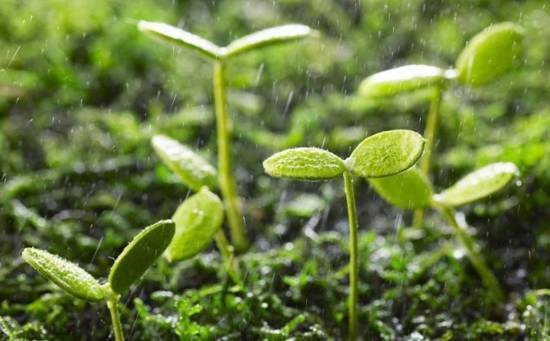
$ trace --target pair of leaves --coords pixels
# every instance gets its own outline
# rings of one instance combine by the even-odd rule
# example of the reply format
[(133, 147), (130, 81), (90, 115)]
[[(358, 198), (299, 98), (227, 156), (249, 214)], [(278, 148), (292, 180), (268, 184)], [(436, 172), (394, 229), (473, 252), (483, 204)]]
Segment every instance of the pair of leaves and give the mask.
[(524, 30), (521, 26), (511, 23), (501, 23), (488, 27), (474, 37), (465, 47), (457, 59), (455, 69), (445, 70), (434, 66), (424, 65), (408, 65), (380, 72), (370, 76), (361, 82), (359, 89), (359, 94), (369, 98), (387, 97), (424, 88), (444, 85), (447, 81), (456, 78), (464, 84), (471, 86), (482, 85), (494, 81), (518, 65), (524, 50), (523, 45)]
[(173, 26), (157, 22), (139, 21), (138, 26), (139, 30), (149, 34), (158, 39), (174, 44), (178, 46), (192, 49), (211, 59), (218, 60), (231, 58), (249, 51), (268, 46), (279, 44), (296, 40), (303, 38), (311, 34), (312, 30), (308, 26), (299, 24), (291, 24), (265, 29), (235, 40), (225, 47), (220, 47), (213, 43), (203, 38)]
[[(170, 220), (164, 220), (147, 227), (137, 235), (125, 248), (116, 260), (109, 274), (109, 282), (111, 290), (118, 294), (124, 294), (132, 284), (139, 280), (144, 273), (168, 246), (174, 234), (174, 223)], [(27, 248), (23, 250), (22, 257), (27, 263), (43, 276), (73, 296), (90, 301), (98, 301), (106, 298), (109, 294), (109, 290), (98, 282), (95, 278), (76, 264), (44, 250), (33, 248)]]
[(373, 135), (364, 139), (345, 161), (328, 151), (317, 148), (298, 148), (290, 149), (274, 154), (263, 162), (263, 166), (267, 174), (272, 176), (306, 180), (322, 180), (336, 177), (348, 170), (359, 176), (370, 178), (389, 176), (396, 174), (411, 167), (421, 156), (425, 140), (418, 133), (408, 130), (392, 130)]
[(454, 207), (464, 205), (489, 196), (499, 191), (512, 181), (519, 173), (517, 167), (512, 163), (494, 163), (477, 170), (465, 176), (452, 186), (446, 190), (439, 194), (433, 195), (432, 185), (421, 171), (415, 168), (412, 168), (400, 174), (395, 176), (377, 179), (369, 179), (370, 183), (380, 196), (393, 205), (405, 209), (412, 209), (423, 208), (431, 206), (435, 203), (449, 207)]

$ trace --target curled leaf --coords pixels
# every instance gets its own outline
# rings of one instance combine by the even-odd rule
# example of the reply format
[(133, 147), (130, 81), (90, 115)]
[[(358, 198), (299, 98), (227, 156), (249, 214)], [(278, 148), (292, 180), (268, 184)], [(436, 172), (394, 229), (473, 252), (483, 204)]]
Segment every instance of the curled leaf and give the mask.
[(306, 25), (298, 24), (289, 24), (270, 28), (259, 31), (233, 41), (225, 49), (224, 56), (228, 58), (253, 50), (272, 45), (279, 44), (296, 40), (306, 37), (312, 33), (312, 29)]
[(164, 23), (156, 22), (140, 21), (138, 24), (138, 29), (158, 39), (178, 46), (195, 50), (212, 59), (219, 59), (222, 53), (221, 48), (209, 41), (196, 35), (173, 26)]
[(419, 134), (413, 131), (407, 130), (391, 130), (379, 133), (366, 138), (358, 145), (346, 161), (347, 168), (357, 175), (366, 178), (372, 178), (389, 176), (397, 174), (413, 166), (420, 157), (424, 147), (424, 138)]
[(217, 181), (217, 174), (216, 169), (212, 166), (203, 158), (187, 147), (168, 137), (161, 135), (155, 135), (152, 140), (152, 144), (156, 152), (168, 168), (178, 175), (184, 184), (195, 191), (199, 190), (203, 185), (211, 188), (216, 187)]
[(295, 179), (312, 180), (320, 180), (333, 178), (342, 174), (345, 170), (345, 165), (342, 159), (330, 152), (322, 149), (309, 147), (310, 148), (296, 148), (284, 150), (273, 155), (263, 162), (263, 166), (266, 173), (274, 177), (283, 177)]
[(22, 258), (38, 272), (43, 276), (73, 296), (90, 301), (99, 301), (105, 297), (105, 291), (95, 278), (76, 264), (58, 256), (50, 253), (44, 250), (33, 248), (25, 248), (22, 253)]
[(453, 73), (434, 66), (426, 65), (407, 65), (373, 74), (362, 81), (359, 87), (359, 94), (366, 97), (373, 98), (392, 96), (402, 93), (412, 91), (423, 88), (443, 85), (449, 76)]
[(458, 74), (458, 80), (465, 84), (473, 86), (486, 84), (496, 79), (517, 66), (520, 62), (524, 49), (523, 44), (524, 30), (521, 26), (507, 22), (489, 26), (473, 38), (462, 51), (457, 60), (456, 67)]
[(515, 164), (507, 162), (494, 163), (477, 170), (467, 175), (461, 179), (451, 187), (434, 197), (434, 201), (447, 206), (459, 206), (487, 197), (501, 189), (517, 176), (519, 175), (519, 171)]
[(187, 199), (177, 209), (172, 218), (175, 224), (175, 232), (174, 237), (163, 255), (170, 261), (174, 261), (188, 259), (194, 256), (203, 250), (211, 241), (223, 222), (223, 204), (219, 198), (204, 186), (200, 191)]
[(115, 261), (110, 271), (109, 278), (109, 282), (112, 290), (119, 294), (125, 293), (132, 284), (137, 281), (165, 250), (170, 243), (174, 234), (175, 229), (174, 222), (170, 220), (163, 220), (147, 227), (134, 237), (134, 238), (125, 248)]
[(394, 176), (379, 178), (373, 178), (368, 180), (370, 184), (380, 196), (391, 204), (400, 208), (409, 210), (413, 209), (429, 207), (431, 205), (433, 192), (431, 184), (423, 173), (415, 167), (413, 167), (403, 172)]

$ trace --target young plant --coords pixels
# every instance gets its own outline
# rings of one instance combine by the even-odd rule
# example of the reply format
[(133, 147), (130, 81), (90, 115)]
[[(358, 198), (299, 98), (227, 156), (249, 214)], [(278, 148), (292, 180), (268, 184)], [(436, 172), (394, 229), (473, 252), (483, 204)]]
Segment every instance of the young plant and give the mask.
[(501, 300), (503, 296), (502, 290), (496, 278), (478, 251), (478, 247), (475, 241), (467, 231), (467, 226), (461, 226), (456, 217), (455, 208), (487, 197), (500, 190), (513, 180), (520, 173), (514, 163), (493, 163), (467, 175), (452, 186), (437, 195), (433, 193), (432, 184), (420, 170), (412, 168), (396, 176), (377, 179), (368, 179), (371, 185), (388, 203), (403, 209), (418, 209), (433, 208), (440, 212), (452, 228), (456, 237), (461, 244), (467, 256), (478, 273), (483, 283), (497, 300)]
[[(524, 30), (521, 26), (511, 23), (500, 23), (488, 27), (471, 39), (457, 59), (455, 68), (445, 70), (435, 66), (423, 65), (408, 65), (374, 74), (362, 81), (359, 87), (359, 94), (367, 98), (382, 98), (426, 88), (433, 88), (429, 111), (424, 135), (427, 140), (426, 150), (420, 164), (421, 170), (430, 178), (431, 164), (435, 147), (439, 141), (437, 136), (440, 107), (445, 90), (452, 81), (457, 81), (464, 86), (473, 87), (487, 84), (497, 79), (520, 64), (523, 53), (523, 44)], [(417, 225), (421, 223), (423, 218), (423, 210), (416, 210), (414, 224)]]
[(71, 295), (90, 302), (105, 301), (111, 314), (113, 331), (116, 341), (123, 341), (124, 337), (118, 307), (120, 296), (126, 293), (132, 284), (138, 281), (146, 271), (162, 254), (168, 246), (174, 235), (175, 230), (174, 223), (170, 220), (163, 220), (147, 227), (138, 234), (134, 238), (125, 248), (115, 261), (111, 269), (106, 283), (102, 284), (91, 275), (76, 264), (44, 250), (33, 248), (25, 248), (22, 253), (22, 259), (43, 276)]
[(263, 166), (267, 174), (274, 177), (281, 177), (302, 180), (328, 180), (339, 176), (343, 176), (350, 234), (349, 239), (350, 261), (348, 310), (349, 326), (349, 339), (354, 341), (357, 337), (358, 271), (358, 224), (354, 192), (353, 177), (378, 178), (398, 174), (413, 166), (420, 157), (424, 146), (424, 139), (417, 133), (407, 130), (392, 130), (373, 135), (363, 140), (345, 161), (327, 150), (315, 148), (297, 148), (285, 150), (274, 154), (263, 162)]
[(231, 156), (230, 119), (227, 113), (225, 66), (227, 62), (245, 53), (264, 47), (301, 39), (309, 35), (312, 31), (308, 26), (295, 24), (287, 25), (266, 29), (235, 40), (225, 47), (220, 47), (211, 42), (193, 34), (167, 24), (155, 22), (139, 21), (138, 28), (142, 31), (148, 33), (154, 37), (177, 46), (192, 49), (213, 61), (214, 65), (213, 78), (214, 95), (216, 118), (218, 158), (218, 182), (224, 201), (231, 234), (231, 239), (238, 252), (247, 249), (248, 241), (243, 225), (243, 217), (234, 179), (232, 173)]

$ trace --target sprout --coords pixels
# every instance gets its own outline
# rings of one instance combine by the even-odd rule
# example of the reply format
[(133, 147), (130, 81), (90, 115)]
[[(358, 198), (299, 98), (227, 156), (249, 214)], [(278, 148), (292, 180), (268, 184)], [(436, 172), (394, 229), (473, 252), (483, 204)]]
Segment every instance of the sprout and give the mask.
[(264, 171), (271, 176), (307, 180), (327, 180), (342, 175), (344, 180), (344, 190), (346, 198), (350, 233), (349, 242), (350, 262), (350, 288), (348, 301), (349, 335), (349, 340), (355, 340), (357, 336), (358, 272), (358, 226), (353, 181), (353, 175), (358, 175), (362, 177), (375, 177), (380, 178), (400, 173), (413, 166), (420, 157), (424, 146), (424, 139), (417, 133), (407, 130), (393, 130), (376, 134), (363, 140), (345, 161), (332, 153), (318, 148), (295, 148), (282, 151), (271, 156), (263, 162)]
[[(230, 133), (228, 128), (231, 124), (227, 112), (225, 69), (225, 62), (245, 53), (269, 46), (293, 41), (304, 38), (310, 35), (312, 31), (308, 26), (297, 24), (284, 25), (263, 30), (243, 37), (232, 42), (227, 47), (220, 47), (205, 39), (175, 27), (163, 23), (139, 21), (138, 29), (158, 39), (180, 47), (188, 48), (196, 51), (212, 60), (214, 64), (213, 78), (218, 150), (218, 184), (224, 200), (232, 240), (237, 250), (242, 251), (247, 248), (248, 240), (243, 225), (243, 219), (240, 202), (237, 194), (235, 181), (232, 174)], [(194, 191), (198, 189), (197, 183), (192, 183)], [(200, 185), (213, 185), (204, 183)]]
[(170, 220), (163, 220), (145, 228), (129, 243), (115, 261), (110, 271), (108, 283), (102, 285), (91, 275), (76, 264), (43, 250), (32, 248), (25, 248), (22, 253), (23, 260), (33, 267), (39, 273), (72, 296), (92, 302), (105, 300), (110, 311), (114, 334), (117, 341), (124, 340), (118, 309), (119, 296), (126, 293), (131, 285), (139, 280), (150, 266), (159, 258), (171, 241), (175, 230), (174, 223)]

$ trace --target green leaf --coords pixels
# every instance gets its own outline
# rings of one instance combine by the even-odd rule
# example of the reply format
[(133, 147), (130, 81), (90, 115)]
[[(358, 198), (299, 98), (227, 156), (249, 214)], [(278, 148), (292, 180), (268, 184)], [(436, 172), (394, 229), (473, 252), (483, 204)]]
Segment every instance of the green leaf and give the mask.
[(270, 157), (263, 162), (263, 166), (266, 173), (274, 177), (283, 177), (295, 179), (312, 180), (320, 180), (333, 178), (342, 174), (345, 170), (345, 165), (342, 159), (330, 152), (319, 148), (295, 148), (282, 151), (275, 154)]
[(494, 163), (477, 170), (467, 175), (463, 178), (459, 180), (456, 184), (434, 197), (434, 201), (447, 206), (459, 206), (487, 197), (501, 189), (517, 176), (519, 175), (519, 171), (514, 163), (503, 162), (501, 163)]
[(155, 135), (152, 140), (152, 144), (156, 152), (168, 168), (178, 175), (184, 184), (195, 191), (199, 190), (202, 186), (206, 186), (210, 188), (215, 188), (217, 184), (217, 174), (216, 169), (212, 166), (203, 158), (187, 147), (168, 137), (161, 135)]
[(409, 210), (412, 209), (429, 207), (432, 202), (432, 197), (433, 193), (431, 184), (423, 173), (415, 167), (413, 167), (403, 172), (394, 176), (379, 178), (373, 178), (368, 180), (370, 184), (380, 196), (391, 204), (400, 208)]
[(90, 301), (99, 301), (105, 297), (105, 291), (95, 278), (76, 264), (58, 256), (50, 253), (44, 250), (33, 248), (25, 248), (22, 253), (22, 258), (38, 272), (43, 276), (73, 296)]
[(407, 130), (391, 130), (379, 133), (364, 139), (352, 153), (346, 161), (347, 168), (357, 175), (366, 178), (372, 178), (389, 176), (397, 174), (413, 166), (420, 157), (424, 147), (424, 138), (419, 134), (413, 131)]
[(111, 269), (109, 276), (109, 282), (113, 291), (119, 294), (125, 293), (132, 284), (141, 278), (145, 272), (157, 259), (163, 253), (170, 243), (174, 235), (175, 229), (174, 222), (170, 220), (163, 220), (147, 227), (134, 237), (134, 238), (125, 248), (115, 261)]
[(524, 49), (523, 45), (524, 29), (520, 26), (509, 22), (493, 25), (488, 27), (474, 37), (463, 50), (457, 59), (456, 66), (459, 81), (465, 84), (473, 86), (486, 84), (496, 79), (520, 64)]
[(454, 70), (444, 70), (434, 66), (424, 65), (408, 65), (384, 71), (371, 75), (362, 81), (359, 87), (359, 94), (369, 98), (375, 98), (393, 96), (401, 93), (408, 92), (423, 88), (442, 85), (446, 82), (447, 78), (451, 78), (454, 74)]
[(192, 49), (212, 59), (218, 60), (221, 57), (222, 51), (220, 47), (205, 39), (181, 29), (164, 23), (156, 22), (140, 21), (138, 24), (138, 29), (158, 39), (175, 45), (181, 47)]
[(165, 252), (164, 255), (169, 261), (173, 261), (189, 259), (203, 250), (211, 241), (223, 222), (223, 205), (218, 196), (211, 192), (204, 186), (200, 191), (187, 199), (179, 206), (172, 218), (175, 223), (176, 228), (174, 238)]
[(261, 30), (231, 42), (226, 48), (224, 55), (225, 57), (230, 58), (246, 52), (264, 47), (296, 40), (306, 37), (313, 32), (311, 28), (305, 25), (297, 24), (289, 24)]

